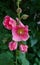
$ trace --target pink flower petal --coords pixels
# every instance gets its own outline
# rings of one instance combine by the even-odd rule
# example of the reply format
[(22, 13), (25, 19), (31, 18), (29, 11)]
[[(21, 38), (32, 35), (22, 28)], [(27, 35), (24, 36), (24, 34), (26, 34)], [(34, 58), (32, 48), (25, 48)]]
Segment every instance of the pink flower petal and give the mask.
[(4, 19), (3, 24), (6, 29), (11, 30), (12, 30), (12, 27), (16, 25), (16, 21), (9, 16), (5, 16)]
[(20, 23), (18, 24), (24, 27), (24, 24), (17, 18), (16, 17), (17, 23)]
[(28, 28), (28, 26), (22, 27), (24, 26), (18, 25), (12, 28), (12, 39), (15, 41), (25, 41), (29, 39)]
[(20, 47), (20, 51), (23, 52), (23, 53), (28, 51), (28, 46), (26, 45), (21, 44)]
[(17, 41), (21, 41), (21, 39), (18, 35), (16, 31), (16, 28), (18, 27), (13, 27), (12, 30), (12, 40)]
[(12, 41), (10, 42), (9, 43), (9, 49), (12, 51), (17, 49), (17, 43)]

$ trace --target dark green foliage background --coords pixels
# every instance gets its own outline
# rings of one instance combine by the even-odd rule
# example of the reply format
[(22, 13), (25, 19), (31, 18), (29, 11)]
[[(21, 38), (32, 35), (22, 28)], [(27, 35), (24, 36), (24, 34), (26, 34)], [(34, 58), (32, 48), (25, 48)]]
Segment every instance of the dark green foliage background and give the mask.
[[(20, 55), (17, 60), (18, 60), (17, 65), (40, 65), (40, 23), (38, 26), (37, 22), (40, 21), (40, 0), (22, 0), (22, 3), (21, 1), (20, 6), (22, 9), (23, 10), (21, 15), (24, 14), (24, 13), (29, 15), (29, 18), (26, 20), (22, 20), (22, 21), (26, 26), (26, 24), (29, 25), (29, 29), (30, 31), (29, 30), (30, 38), (26, 43), (29, 47), (28, 52), (29, 53), (24, 54), (20, 53), (19, 55)], [(8, 48), (8, 44), (10, 40), (11, 41), (12, 38), (11, 33), (9, 30), (5, 29), (2, 23), (3, 23), (4, 16), (8, 15), (15, 19), (16, 19), (17, 15), (16, 10), (17, 9), (16, 2), (18, 0), (0, 0), (0, 65), (4, 65), (2, 64), (7, 65), (15, 65), (14, 62), (16, 58), (15, 51), (11, 52)]]

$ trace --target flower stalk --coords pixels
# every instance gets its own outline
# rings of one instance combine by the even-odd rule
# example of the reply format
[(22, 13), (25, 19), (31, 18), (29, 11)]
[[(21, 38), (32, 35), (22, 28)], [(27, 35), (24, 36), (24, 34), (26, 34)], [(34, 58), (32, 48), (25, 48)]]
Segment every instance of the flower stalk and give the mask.
[(17, 0), (17, 10), (18, 10), (17, 14), (19, 19), (20, 19), (20, 11), (21, 9), (19, 5), (20, 5), (21, 0)]
[[(19, 19), (20, 19), (20, 10), (21, 10), (19, 6), (21, 1), (22, 0), (17, 0), (17, 10), (18, 10), (17, 14)], [(17, 65), (17, 53), (18, 53), (16, 49), (16, 65)]]

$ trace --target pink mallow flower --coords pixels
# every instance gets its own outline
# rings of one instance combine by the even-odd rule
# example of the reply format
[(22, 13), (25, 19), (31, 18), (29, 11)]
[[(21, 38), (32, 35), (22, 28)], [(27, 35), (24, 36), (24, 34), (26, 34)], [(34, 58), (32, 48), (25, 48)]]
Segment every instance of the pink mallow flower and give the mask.
[(5, 16), (4, 19), (3, 24), (6, 29), (11, 30), (13, 25), (14, 27), (16, 25), (16, 21), (12, 18), (9, 16)]
[(29, 39), (29, 33), (27, 32), (29, 32), (27, 24), (26, 26), (22, 25), (16, 25), (16, 26), (12, 28), (12, 40), (17, 41), (25, 41)]
[(20, 47), (20, 51), (23, 52), (23, 53), (28, 51), (28, 46), (27, 45), (21, 44)]
[(15, 42), (11, 41), (10, 43), (9, 41), (9, 49), (12, 51), (17, 49), (17, 42)]

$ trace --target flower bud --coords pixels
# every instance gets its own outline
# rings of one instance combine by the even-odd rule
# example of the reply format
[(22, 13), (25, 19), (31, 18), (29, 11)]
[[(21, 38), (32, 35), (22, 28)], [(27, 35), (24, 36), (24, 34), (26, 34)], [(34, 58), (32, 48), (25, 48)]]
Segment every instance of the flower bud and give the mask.
[(18, 49), (17, 48), (17, 42), (16, 42), (11, 41), (11, 43), (10, 41), (8, 46), (10, 50), (11, 51)]
[(20, 47), (20, 51), (24, 53), (28, 51), (28, 46), (26, 45), (21, 44)]
[(22, 0), (18, 0), (20, 1)]
[(18, 8), (17, 11), (17, 13), (22, 13), (22, 9), (20, 8)]
[(18, 0), (18, 2), (21, 2), (21, 0)]
[(28, 18), (30, 16), (25, 14), (23, 15), (22, 15), (21, 19), (25, 19), (24, 20)]

